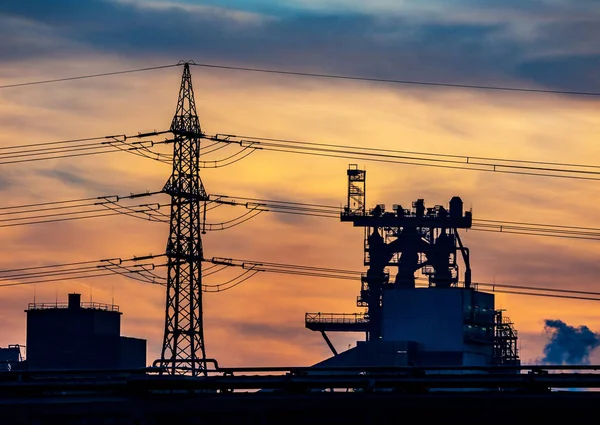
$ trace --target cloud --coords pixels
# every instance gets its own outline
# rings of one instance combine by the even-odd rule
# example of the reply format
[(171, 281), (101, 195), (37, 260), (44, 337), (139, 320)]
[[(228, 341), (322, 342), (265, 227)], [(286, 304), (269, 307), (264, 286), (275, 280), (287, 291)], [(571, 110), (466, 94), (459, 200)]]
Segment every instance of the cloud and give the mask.
[(64, 184), (76, 186), (84, 186), (89, 185), (90, 181), (84, 177), (82, 177), (80, 173), (76, 171), (69, 171), (65, 169), (60, 170), (58, 169), (40, 170), (39, 173), (40, 175), (52, 178), (57, 180)]
[(544, 349), (544, 355), (542, 362), (549, 364), (555, 364), (560, 365), (565, 364), (570, 365), (589, 364), (591, 352), (600, 345), (600, 335), (592, 331), (586, 326), (572, 327), (560, 320), (553, 320), (547, 319), (545, 322), (545, 329), (549, 336), (549, 340)]
[[(173, 62), (183, 59), (247, 66), (261, 66), (386, 78), (417, 79), (444, 82), (480, 84), (528, 84), (567, 89), (591, 89), (597, 81), (595, 74), (599, 49), (593, 42), (600, 26), (600, 15), (588, 13), (590, 6), (582, 1), (571, 7), (549, 2), (513, 2), (497, 7), (482, 6), (479, 2), (454, 2), (450, 5), (430, 2), (423, 9), (407, 3), (394, 7), (391, 2), (383, 2), (375, 14), (352, 3), (346, 8), (331, 7), (315, 11), (308, 2), (289, 7), (292, 12), (275, 16), (236, 9), (240, 3), (233, 3), (227, 8), (195, 3), (91, 0), (84, 2), (70, 1), (56, 2), (7, 0), (0, 7), (0, 18), (13, 46), (5, 58), (14, 60), (45, 56), (72, 56), (84, 50), (137, 58), (151, 57)], [(578, 51), (577, 57), (565, 55), (564, 51)]]
[(70, 43), (59, 36), (54, 28), (50, 26), (24, 18), (21, 18), (9, 15), (3, 15), (1, 11), (2, 6), (0, 4), (0, 37), (3, 41), (0, 45), (0, 56), (2, 62), (6, 62), (21, 59), (24, 57), (46, 56), (48, 51), (55, 52), (61, 49), (65, 49)]
[(54, 184), (58, 183), (72, 189), (76, 189), (95, 196), (127, 195), (127, 193), (118, 192), (123, 190), (118, 183), (108, 182), (104, 182), (96, 176), (90, 175), (88, 171), (72, 165), (69, 165), (51, 168), (43, 168), (36, 170), (36, 173), (47, 181), (43, 184)]
[[(600, 76), (595, 70), (600, 69), (600, 52), (595, 54), (574, 56), (572, 55), (561, 55), (557, 57), (534, 59), (525, 61), (518, 66), (517, 70), (517, 74), (525, 78), (542, 84), (549, 87), (561, 87), (562, 89), (576, 91), (594, 91), (593, 88), (600, 86)], [(600, 39), (600, 30), (598, 30), (595, 39)]]
[(144, 9), (163, 12), (167, 11), (183, 11), (189, 13), (200, 14), (209, 19), (224, 19), (236, 22), (242, 24), (259, 24), (267, 20), (271, 19), (268, 15), (264, 15), (243, 10), (241, 3), (227, 7), (223, 2), (214, 2), (212, 5), (210, 1), (204, 2), (187, 1), (135, 0), (112, 0), (117, 3), (124, 5), (134, 6), (139, 9)]
[(4, 174), (0, 176), (0, 193), (5, 192), (15, 187), (15, 184), (14, 177), (13, 173), (4, 173)]

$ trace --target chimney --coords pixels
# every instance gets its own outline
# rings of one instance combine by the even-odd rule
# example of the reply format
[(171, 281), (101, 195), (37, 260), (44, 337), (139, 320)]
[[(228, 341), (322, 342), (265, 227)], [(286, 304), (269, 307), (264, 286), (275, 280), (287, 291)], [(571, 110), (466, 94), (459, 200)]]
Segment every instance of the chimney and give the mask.
[(71, 309), (79, 309), (81, 306), (81, 294), (75, 293), (70, 293), (72, 294), (68, 294), (68, 308)]

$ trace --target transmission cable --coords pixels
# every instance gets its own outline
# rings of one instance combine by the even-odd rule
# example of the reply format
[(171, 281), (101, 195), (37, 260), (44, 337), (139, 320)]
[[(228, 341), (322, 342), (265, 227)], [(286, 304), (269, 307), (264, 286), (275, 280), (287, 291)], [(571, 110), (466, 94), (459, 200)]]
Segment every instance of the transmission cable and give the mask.
[(0, 207), (0, 227), (11, 227), (25, 225), (75, 220), (116, 215), (125, 215), (136, 218), (153, 221), (165, 221), (160, 217), (154, 216), (163, 214), (157, 210), (170, 204), (157, 203), (151, 204), (123, 205), (118, 203), (122, 200), (153, 196), (164, 192), (148, 192), (122, 196), (116, 195), (111, 195), (92, 198), (85, 198), (70, 200), (37, 203), (18, 206)]
[(252, 268), (247, 269), (239, 275), (223, 283), (219, 284), (213, 284), (211, 285), (203, 284), (202, 287), (203, 292), (223, 292), (233, 288), (244, 282), (252, 277), (257, 274), (261, 270), (255, 270)]
[[(600, 165), (573, 164), (561, 162), (525, 160), (498, 158), (483, 156), (472, 156), (413, 151), (368, 147), (360, 147), (347, 145), (323, 143), (275, 138), (270, 138), (250, 136), (240, 136), (225, 134), (218, 134), (213, 137), (224, 137), (227, 139), (216, 139), (220, 141), (231, 141), (231, 138), (239, 139), (243, 142), (248, 139), (251, 140), (288, 143), (296, 145), (311, 145), (319, 147), (344, 148), (342, 149), (365, 150), (371, 152), (377, 152), (397, 154), (419, 155), (429, 157), (437, 157), (457, 159), (469, 162), (469, 160), (477, 160), (503, 162), (509, 162), (544, 165), (561, 166), (600, 169)], [(234, 144), (239, 142), (233, 140)]]
[[(0, 270), (0, 281), (14, 281), (10, 283), (1, 283), (0, 287), (6, 287), (42, 283), (100, 277), (118, 274), (138, 280), (135, 276), (139, 276), (147, 283), (156, 283), (165, 286), (165, 278), (154, 274), (150, 276), (144, 275), (148, 270), (143, 267), (157, 268), (166, 266), (167, 264), (156, 265), (152, 263), (133, 264), (129, 266), (123, 264), (163, 257), (167, 254), (158, 254), (122, 260), (121, 258), (103, 260), (76, 262), (43, 266), (26, 267), (8, 270)], [(205, 292), (221, 292), (234, 287), (245, 281), (259, 272), (263, 272), (358, 281), (363, 273), (358, 271), (268, 262), (260, 262), (217, 257), (201, 261), (219, 266), (242, 267), (245, 272), (230, 280), (218, 285), (203, 285)], [(482, 282), (472, 282), (475, 287), (484, 286), (492, 288), (492, 292), (519, 295), (539, 296), (566, 299), (600, 301), (600, 292), (501, 284)], [(426, 278), (416, 278), (422, 282)]]
[(556, 94), (584, 96), (600, 96), (600, 92), (559, 90), (540, 89), (480, 85), (436, 82), (426, 81), (393, 79), (366, 77), (332, 74), (305, 72), (284, 70), (223, 65), (206, 63), (197, 63), (191, 62), (190, 65), (201, 67), (218, 69), (242, 71), (296, 76), (311, 77), (330, 79), (351, 80), (371, 82), (427, 86), (453, 88), (469, 89), (503, 91)]
[[(473, 224), (471, 228), (466, 229), (466, 231), (483, 231), (535, 236), (560, 237), (561, 238), (591, 240), (600, 240), (600, 228), (596, 228), (520, 222), (510, 221), (504, 222), (497, 220), (473, 219)], [(228, 197), (224, 195), (209, 195), (210, 202), (221, 203), (225, 205), (241, 206), (254, 209), (259, 207), (264, 211), (335, 219), (339, 220), (342, 207), (296, 202), (240, 197)], [(236, 201), (236, 199), (242, 200), (242, 202)]]
[[(162, 190), (122, 196), (114, 195), (12, 206), (0, 207), (0, 227), (7, 227), (84, 219), (118, 215), (124, 215), (143, 220), (164, 223), (170, 221), (170, 215), (163, 213), (159, 209), (169, 207), (168, 203), (125, 205), (118, 204), (121, 200), (165, 194)], [(219, 223), (206, 223), (203, 230), (208, 231), (226, 230), (243, 223), (263, 212), (269, 212), (334, 219), (339, 220), (342, 208), (337, 206), (289, 201), (273, 200), (249, 197), (230, 197), (220, 194), (211, 194), (208, 198), (206, 212), (224, 205), (241, 206), (247, 208), (248, 212), (236, 218)], [(476, 231), (587, 240), (600, 240), (600, 228), (508, 221), (485, 219), (473, 219), (473, 226), (465, 231)], [(72, 209), (77, 210), (52, 214), (47, 213)], [(5, 218), (16, 215), (25, 215), (25, 217)], [(93, 210), (82, 210), (91, 207), (100, 207)], [(45, 213), (41, 215), (31, 215), (40, 212)]]
[(134, 69), (108, 72), (52, 79), (0, 85), (0, 89), (4, 89), (37, 85), (119, 75), (176, 67), (187, 63), (193, 66), (216, 69), (285, 75), (327, 79), (349, 80), (382, 83), (436, 87), (517, 92), (554, 94), (584, 96), (600, 96), (600, 92), (565, 90), (539, 89), (534, 88), (499, 86), (452, 83), (417, 80), (382, 78), (324, 73), (250, 67), (235, 66), (210, 63), (196, 63), (192, 61), (179, 61), (178, 63)]
[(172, 64), (157, 66), (134, 69), (117, 71), (93, 74), (59, 78), (19, 83), (0, 85), (0, 89), (14, 88), (19, 87), (29, 86), (69, 81), (87, 79), (101, 77), (118, 75), (148, 71), (169, 68), (179, 66), (182, 64), (180, 63), (176, 64)]
[[(237, 267), (272, 273), (307, 276), (343, 280), (360, 280), (362, 273), (358, 271), (354, 271), (322, 268), (280, 263), (272, 263), (244, 260), (216, 257), (211, 258), (202, 260), (214, 264), (227, 265), (233, 267)], [(492, 292), (499, 293), (504, 293), (516, 295), (526, 295), (581, 300), (600, 301), (600, 292), (548, 288), (513, 285), (509, 285), (481, 282), (473, 282), (472, 285), (479, 286), (492, 287)], [(520, 289), (520, 291), (516, 290), (495, 289), (497, 288)], [(417, 278), (417, 280), (427, 280), (424, 278)], [(591, 295), (586, 297), (582, 295)]]
[(11, 164), (72, 157), (80, 157), (92, 155), (122, 151), (126, 151), (135, 155), (140, 155), (140, 150), (146, 150), (150, 147), (158, 144), (173, 143), (172, 139), (159, 142), (155, 142), (151, 140), (143, 140), (129, 143), (127, 139), (140, 139), (163, 134), (171, 132), (169, 131), (155, 131), (147, 133), (140, 133), (133, 135), (118, 135), (46, 142), (23, 145), (0, 147), (0, 165), (5, 164)]
[(340, 158), (388, 163), (425, 166), (439, 168), (459, 169), (545, 177), (552, 177), (583, 180), (600, 180), (600, 165), (574, 164), (528, 160), (517, 160), (476, 156), (439, 154), (439, 153), (408, 151), (350, 146), (282, 139), (263, 138), (252, 136), (241, 136), (216, 134), (212, 136), (202, 135), (209, 140), (251, 146), (267, 151), (308, 155), (322, 157)]
[[(173, 155), (169, 153), (158, 152), (150, 148), (160, 145), (173, 144), (176, 139), (166, 139), (162, 141), (144, 140), (129, 142), (128, 140), (134, 138), (140, 139), (163, 134), (170, 133), (170, 129), (166, 131), (156, 131), (148, 133), (139, 133), (135, 135), (119, 135), (38, 143), (24, 145), (0, 147), (0, 165), (13, 164), (55, 159), (87, 156), (107, 153), (122, 152), (170, 165), (173, 160)], [(236, 152), (224, 158), (216, 160), (200, 161), (200, 168), (220, 168), (237, 163), (259, 149), (250, 142), (243, 146)], [(211, 154), (230, 145), (215, 142), (209, 145), (219, 145), (201, 153), (204, 155)]]
[(200, 161), (199, 164), (200, 168), (221, 168), (230, 165), (234, 164), (246, 158), (257, 150), (262, 149), (259, 147), (254, 147), (251, 145), (243, 147), (243, 149), (225, 158), (219, 160), (207, 161)]
[(161, 254), (125, 259), (116, 258), (94, 261), (88, 261), (19, 268), (14, 269), (0, 270), (0, 282), (5, 281), (13, 281), (10, 283), (1, 283), (0, 287), (20, 286), (30, 284), (82, 279), (100, 277), (117, 274), (122, 274), (126, 277), (130, 277), (135, 274), (144, 276), (139, 269), (147, 266), (156, 267), (153, 263), (147, 264), (134, 264), (130, 266), (124, 266), (124, 264), (162, 257), (167, 254)]

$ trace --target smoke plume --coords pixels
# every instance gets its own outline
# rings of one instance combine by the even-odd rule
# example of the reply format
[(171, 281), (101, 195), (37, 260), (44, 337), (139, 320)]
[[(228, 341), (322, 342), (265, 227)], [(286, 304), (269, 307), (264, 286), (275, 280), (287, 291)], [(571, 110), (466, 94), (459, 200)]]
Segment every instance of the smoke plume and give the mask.
[(547, 319), (545, 322), (545, 330), (549, 336), (549, 340), (544, 349), (544, 357), (541, 361), (547, 364), (568, 365), (590, 364), (590, 355), (593, 350), (600, 345), (600, 335), (592, 331), (586, 326), (572, 327), (560, 320), (553, 320)]

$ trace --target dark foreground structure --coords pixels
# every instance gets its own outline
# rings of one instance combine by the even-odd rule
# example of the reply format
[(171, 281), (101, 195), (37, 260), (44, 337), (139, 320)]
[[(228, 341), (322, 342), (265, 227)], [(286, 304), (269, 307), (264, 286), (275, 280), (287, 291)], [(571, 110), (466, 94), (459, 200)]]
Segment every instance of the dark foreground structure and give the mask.
[(600, 397), (600, 391), (566, 391), (567, 388), (600, 389), (600, 374), (595, 374), (591, 367), (559, 373), (555, 370), (523, 367), (520, 373), (499, 369), (483, 374), (476, 370), (427, 370), (410, 368), (349, 370), (331, 369), (316, 371), (310, 368), (278, 369), (219, 369), (207, 377), (172, 376), (156, 374), (156, 369), (122, 372), (7, 372), (0, 374), (0, 424), (51, 424), (80, 425), (137, 424), (141, 425), (176, 424), (397, 424), (417, 421), (424, 423), (440, 422), (467, 424), (499, 424), (517, 418), (519, 414), (534, 414), (536, 422), (554, 420), (558, 414), (576, 421), (595, 418)]
[(27, 309), (27, 337), (26, 350), (27, 354), (24, 368), (31, 370), (86, 369), (123, 369), (144, 368), (146, 364), (146, 340), (137, 338), (121, 336), (121, 313), (117, 305), (92, 302), (81, 302), (81, 294), (71, 293), (68, 297), (68, 302), (42, 303), (30, 303)]

